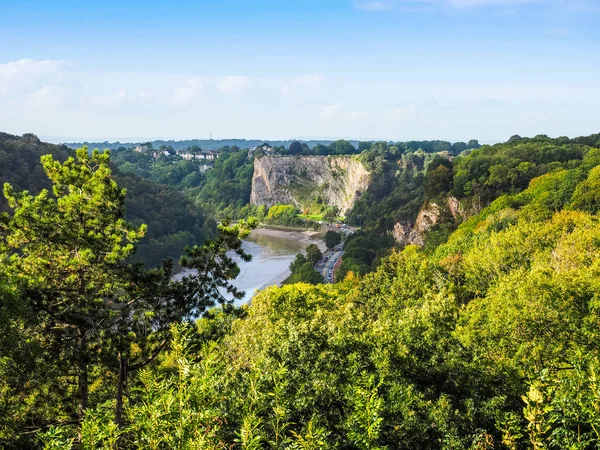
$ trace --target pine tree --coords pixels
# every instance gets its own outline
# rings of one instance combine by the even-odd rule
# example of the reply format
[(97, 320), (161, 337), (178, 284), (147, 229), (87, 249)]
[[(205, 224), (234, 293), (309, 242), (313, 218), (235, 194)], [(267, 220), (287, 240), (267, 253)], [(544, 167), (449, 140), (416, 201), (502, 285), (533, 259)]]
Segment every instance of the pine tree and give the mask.
[(112, 324), (114, 317), (120, 315), (117, 306), (123, 301), (129, 281), (122, 262), (134, 253), (134, 245), (145, 235), (145, 224), (137, 228), (123, 220), (125, 190), (119, 188), (113, 179), (108, 165), (110, 154), (96, 151), (89, 155), (86, 148), (76, 150), (76, 158), (70, 157), (62, 164), (50, 155), (41, 157), (44, 171), (52, 183), (52, 194), (45, 190), (35, 197), (26, 191), (16, 195), (11, 185), (4, 184), (4, 194), (12, 211), (2, 218), (2, 228), (7, 248), (6, 269), (35, 313), (42, 332), (49, 336), (48, 349), (66, 375), (77, 379), (77, 416), (80, 421), (88, 405), (89, 378), (88, 369), (95, 354), (94, 350), (103, 329)]

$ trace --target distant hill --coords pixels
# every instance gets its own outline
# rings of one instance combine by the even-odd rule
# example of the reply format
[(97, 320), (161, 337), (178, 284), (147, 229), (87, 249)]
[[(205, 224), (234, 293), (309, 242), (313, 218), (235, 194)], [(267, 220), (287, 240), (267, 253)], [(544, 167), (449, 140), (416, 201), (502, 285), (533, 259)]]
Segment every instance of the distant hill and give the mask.
[[(159, 148), (162, 146), (170, 146), (176, 150), (183, 150), (195, 146), (199, 147), (206, 150), (216, 150), (225, 147), (231, 147), (236, 146), (240, 148), (250, 148), (258, 146), (264, 143), (268, 143), (273, 146), (282, 146), (287, 148), (294, 140), (257, 140), (235, 139), (204, 140), (200, 139), (193, 139), (191, 140), (157, 140), (151, 141), (153, 148)], [(70, 142), (63, 144), (70, 148), (79, 148), (86, 144), (89, 148), (108, 149), (116, 150), (121, 147), (127, 148), (142, 144), (142, 142), (106, 142)], [(298, 140), (298, 142), (305, 143), (311, 148), (320, 145), (329, 145), (334, 140)], [(356, 147), (359, 141), (349, 141)]]
[[(211, 219), (207, 220), (203, 210), (194, 204), (182, 193), (173, 187), (141, 179), (134, 174), (120, 171), (114, 166), (113, 174), (119, 185), (127, 189), (126, 202), (126, 218), (137, 225), (145, 222), (149, 227), (145, 238), (141, 241), (134, 259), (153, 266), (158, 265), (165, 259), (170, 257), (178, 259), (183, 248), (189, 245), (200, 244), (215, 232), (216, 223)], [(0, 132), (0, 186), (8, 182), (18, 191), (27, 190), (34, 194), (51, 186), (43, 170), (40, 160), (41, 155), (51, 154), (57, 159), (63, 161), (75, 153), (65, 145), (58, 145), (42, 142), (34, 134), (26, 134), (20, 137)], [(8, 206), (3, 196), (0, 194), (0, 213), (8, 210)]]

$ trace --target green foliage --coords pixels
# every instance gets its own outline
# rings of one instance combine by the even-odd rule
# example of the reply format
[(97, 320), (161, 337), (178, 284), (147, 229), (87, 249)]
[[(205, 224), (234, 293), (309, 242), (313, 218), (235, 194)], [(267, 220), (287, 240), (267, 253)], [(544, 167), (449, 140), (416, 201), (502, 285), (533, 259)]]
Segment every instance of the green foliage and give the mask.
[(5, 260), (5, 274), (15, 281), (17, 289), (29, 300), (29, 305), (37, 316), (57, 356), (68, 370), (76, 371), (78, 388), (78, 416), (82, 416), (87, 407), (89, 394), (88, 371), (93, 346), (98, 344), (101, 329), (110, 325), (121, 310), (110, 305), (123, 302), (129, 280), (128, 273), (120, 263), (135, 252), (134, 244), (142, 238), (146, 229), (145, 225), (135, 228), (124, 220), (124, 192), (112, 178), (108, 163), (110, 154), (94, 151), (90, 156), (83, 147), (76, 152), (77, 161), (71, 157), (61, 164), (50, 155), (42, 157), (43, 167), (52, 184), (52, 197), (46, 189), (35, 197), (26, 192), (17, 195), (9, 183), (4, 184), (4, 195), (13, 213), (4, 215), (0, 224), (8, 250)]
[(393, 246), (393, 238), (389, 235), (378, 236), (374, 233), (367, 233), (360, 231), (348, 237), (344, 246), (344, 253), (342, 263), (339, 269), (338, 277), (342, 278), (349, 272), (361, 275), (371, 272), (376, 269), (383, 257), (389, 255)]
[(298, 217), (299, 211), (295, 206), (291, 205), (273, 205), (269, 210), (266, 218), (266, 222), (270, 224), (277, 225), (291, 226), (298, 225), (301, 221)]
[(338, 208), (334, 207), (327, 207), (324, 212), (323, 214), (323, 218), (328, 222), (331, 224), (334, 221), (338, 214)]
[(424, 186), (426, 199), (434, 199), (438, 197), (446, 195), (452, 187), (453, 183), (452, 163), (447, 159), (438, 156), (437, 155), (429, 165), (426, 173)]
[[(185, 160), (180, 157), (165, 157), (163, 153), (166, 149), (165, 147), (158, 152), (162, 155), (155, 159), (151, 152), (136, 152), (132, 149), (119, 149), (113, 153), (112, 162), (122, 173), (133, 173), (139, 178), (151, 180), (157, 183), (168, 185), (180, 188), (192, 188), (201, 186), (204, 181), (204, 176), (199, 171), (199, 167), (200, 163), (196, 160)], [(174, 155), (174, 150), (170, 149)]]
[[(290, 269), (291, 275), (285, 280), (284, 284), (305, 283), (315, 285), (323, 282), (323, 278), (320, 273), (315, 270), (314, 265), (315, 263), (309, 257), (308, 246), (307, 248), (307, 257), (302, 254), (297, 254), (295, 259), (290, 264)], [(321, 259), (322, 255), (321, 256), (317, 261)], [(314, 258), (317, 255), (313, 255)], [(321, 252), (317, 249), (317, 251)]]
[[(240, 217), (239, 210), (249, 203), (251, 190), (252, 176), (254, 169), (254, 160), (248, 157), (248, 150), (232, 149), (222, 152), (212, 168), (205, 173), (206, 181), (200, 189), (191, 190), (189, 194), (194, 198), (195, 202), (218, 218), (223, 218), (227, 217), (236, 218)], [(258, 216), (254, 212), (240, 216), (246, 218), (251, 215)]]
[[(128, 194), (125, 200), (125, 216), (128, 221), (138, 226), (144, 223), (149, 226), (145, 236), (138, 245), (137, 253), (131, 259), (152, 266), (158, 266), (167, 258), (179, 259), (182, 248), (188, 245), (199, 245), (216, 234), (216, 224), (210, 220), (206, 220), (202, 209), (196, 206), (182, 194), (171, 187), (157, 184), (151, 180), (142, 180), (131, 171), (124, 173), (113, 169), (117, 183), (127, 189)], [(58, 161), (64, 161), (70, 156), (74, 156), (74, 151), (64, 146), (59, 146), (41, 142), (34, 135), (25, 135), (21, 137), (0, 133), (0, 180), (11, 184), (17, 193), (24, 190), (36, 195), (43, 189), (50, 189), (51, 185), (40, 162), (40, 157), (45, 154), (51, 154)], [(3, 196), (0, 200), (0, 212), (10, 210)], [(141, 153), (130, 152), (139, 157), (144, 157)], [(121, 151), (116, 151), (117, 160)]]
[[(28, 438), (18, 433), (27, 423), (33, 430), (53, 424), (61, 428), (49, 428), (41, 437), (48, 448), (76, 441), (81, 448), (119, 448), (128, 375), (150, 364), (167, 345), (170, 325), (198, 317), (217, 302), (229, 306), (234, 299), (243, 296), (229, 281), (237, 276), (239, 269), (231, 253), (247, 261), (251, 258), (242, 249), (242, 240), (256, 224), (256, 220), (242, 221), (232, 226), (226, 221), (218, 226), (218, 238), (203, 245), (186, 248), (182, 266), (193, 271), (179, 281), (171, 280), (171, 264), (149, 271), (125, 261), (135, 252), (135, 245), (143, 236), (146, 226), (135, 227), (124, 219), (125, 192), (112, 177), (109, 165), (109, 153), (89, 152), (83, 147), (62, 164), (50, 155), (42, 157), (43, 166), (52, 186), (52, 194), (43, 189), (36, 197), (26, 191), (16, 195), (10, 183), (4, 185), (4, 194), (11, 212), (0, 215), (0, 292), (1, 296), (0, 313), (1, 346), (0, 373), (4, 375), (0, 387), (2, 393), (21, 400), (21, 404), (1, 402), (0, 437), (4, 443), (28, 446)], [(74, 430), (65, 433), (62, 427), (79, 423), (76, 440)]]
[[(227, 307), (200, 318), (196, 327), (181, 325), (167, 328), (168, 348), (130, 378), (122, 422), (114, 421), (111, 390), (98, 381), (92, 407), (85, 414), (80, 428), (50, 427), (38, 435), (45, 448), (70, 448), (81, 430), (81, 447), (127, 448), (252, 449), (344, 448), (353, 449), (589, 449), (599, 447), (600, 413), (599, 393), (600, 224), (596, 204), (598, 151), (583, 148), (579, 159), (567, 160), (585, 143), (563, 141), (560, 145), (544, 136), (531, 140), (514, 137), (507, 146), (525, 150), (534, 144), (543, 148), (532, 161), (501, 163), (502, 157), (485, 160), (484, 151), (463, 164), (455, 158), (453, 167), (467, 168), (467, 184), (481, 163), (487, 174), (470, 187), (491, 199), (444, 241), (445, 236), (424, 251), (412, 246), (389, 252), (391, 237), (372, 229), (357, 233), (345, 244), (346, 259), (363, 263), (346, 271), (356, 272), (335, 285), (301, 283), (269, 288), (254, 297), (251, 305), (230, 315)], [(57, 281), (28, 274), (24, 279), (3, 270), (0, 311), (0, 350), (1, 393), (33, 407), (0, 403), (1, 411), (11, 415), (2, 421), (2, 437), (9, 446), (28, 447), (19, 434), (28, 422), (11, 423), (23, 415), (38, 425), (59, 411), (58, 421), (66, 422), (73, 407), (53, 409), (47, 394), (36, 392), (36, 385), (48, 393), (55, 386), (50, 379), (64, 377), (49, 358), (37, 363), (39, 353), (53, 339), (51, 329), (31, 327), (29, 302)], [(179, 303), (207, 308), (237, 272), (229, 250), (244, 258), (239, 238), (252, 223), (235, 228), (225, 221), (215, 244), (189, 249), (183, 264), (200, 272), (194, 280), (177, 285), (166, 295), (152, 283), (134, 278), (147, 291), (158, 291), (159, 307), (174, 311)], [(385, 173), (404, 167), (399, 175), (409, 181), (421, 178), (418, 192), (424, 192), (428, 168), (448, 167), (446, 162), (378, 143), (368, 162)], [(33, 227), (4, 228), (0, 242), (3, 257), (11, 248), (15, 259), (26, 258), (32, 241), (19, 241), (25, 250), (16, 252), (12, 239), (42, 228), (45, 221), (35, 218)], [(115, 378), (115, 370), (89, 353), (94, 380)], [(44, 206), (50, 197), (14, 196), (9, 190), (9, 198), (22, 199), (25, 212)], [(115, 205), (123, 202), (110, 180), (94, 179)], [(291, 265), (292, 275), (314, 269), (307, 258), (300, 254)], [(127, 271), (109, 278), (99, 277), (92, 288), (118, 286)], [(175, 320), (157, 309), (153, 313), (159, 322), (139, 321), (147, 328)], [(57, 269), (68, 263), (58, 255), (69, 245), (54, 242)], [(144, 353), (143, 340), (131, 340), (130, 354)], [(11, 374), (21, 354), (25, 363), (24, 374)], [(96, 242), (110, 225), (94, 232), (84, 243)], [(524, 162), (546, 167), (534, 177)], [(33, 377), (32, 386), (23, 385), (41, 367), (47, 379)], [(533, 176), (523, 187), (517, 172)], [(117, 256), (126, 257), (124, 242), (116, 248)], [(273, 212), (292, 217), (285, 205)], [(98, 208), (110, 208), (111, 202), (91, 202)], [(101, 308), (101, 302), (87, 314), (93, 319)], [(378, 185), (372, 195), (385, 194), (385, 186)], [(436, 175), (427, 186), (443, 186)], [(182, 308), (185, 318), (193, 316), (193, 310)], [(31, 258), (31, 268), (44, 263)], [(124, 285), (119, 296), (131, 293)], [(87, 297), (78, 302), (85, 309)]]
[[(543, 212), (550, 215), (563, 207), (570, 201), (573, 190), (590, 168), (600, 163), (599, 150), (589, 147), (597, 142), (597, 135), (573, 139), (564, 138), (552, 139), (545, 136), (538, 136), (531, 139), (514, 136), (506, 143), (481, 147), (475, 142), (452, 146), (442, 143), (421, 146), (401, 144), (375, 143), (365, 148), (360, 157), (363, 162), (373, 173), (373, 180), (366, 193), (362, 195), (348, 215), (347, 220), (350, 224), (361, 225), (364, 233), (380, 236), (387, 233), (398, 223), (409, 226), (414, 224), (419, 210), (433, 202), (443, 209), (444, 216), (423, 236), (427, 251), (431, 252), (446, 241), (464, 216), (476, 213), (503, 195), (515, 195), (527, 188), (530, 182), (545, 174), (560, 173), (567, 176), (570, 180), (544, 178), (536, 188), (544, 191), (547, 197), (537, 196), (535, 202), (530, 205), (530, 213), (538, 217)], [(584, 185), (580, 185), (577, 197), (573, 199), (573, 207), (591, 211), (595, 209), (594, 186), (594, 176)], [(460, 200), (461, 214), (450, 214), (445, 205), (449, 196), (453, 196)], [(353, 270), (365, 265), (358, 261), (352, 261)], [(560, 187), (559, 192), (550, 187), (551, 182)], [(522, 197), (514, 199), (521, 203), (526, 200)]]
[[(431, 257), (412, 246), (383, 259), (378, 269), (362, 278), (352, 277), (335, 285), (298, 284), (265, 290), (253, 299), (253, 304), (210, 349), (210, 357), (226, 363), (225, 373), (212, 372), (211, 382), (219, 386), (221, 417), (228, 417), (217, 433), (221, 441), (247, 448), (301, 448), (313, 439), (313, 448), (487, 449), (496, 448), (596, 448), (598, 441), (598, 320), (600, 220), (590, 212), (569, 210), (570, 197), (588, 178), (587, 173), (554, 172), (537, 179), (522, 194), (501, 198), (458, 230)], [(300, 255), (292, 266), (293, 271), (308, 262)], [(209, 358), (204, 352), (198, 355), (199, 362)]]
[(182, 249), (188, 246), (200, 245), (217, 234), (216, 225), (214, 220), (205, 216), (202, 209), (197, 207), (183, 194), (170, 187), (159, 185), (150, 181), (137, 179), (134, 175), (121, 175), (114, 178), (128, 191), (125, 201), (126, 217), (132, 217), (132, 223), (139, 225), (146, 223), (148, 227), (145, 237), (139, 243), (136, 253), (131, 257), (130, 261), (141, 262), (153, 267), (160, 266), (164, 260), (171, 258), (177, 261), (182, 253)]
[(578, 185), (571, 199), (571, 206), (574, 208), (596, 214), (600, 209), (600, 166), (597, 166), (589, 172), (589, 174), (586, 180)]
[(316, 244), (309, 244), (306, 248), (306, 256), (307, 260), (313, 264), (313, 265), (318, 263), (323, 257), (322, 253), (319, 248)]
[(476, 196), (486, 203), (504, 193), (512, 193), (526, 188), (529, 182), (533, 178), (560, 168), (571, 168), (583, 159), (589, 148), (573, 140), (565, 142), (559, 139), (552, 139), (545, 137), (530, 138), (512, 139), (508, 143), (482, 147), (473, 151), (466, 156), (457, 159), (454, 163), (454, 181), (453, 194), (460, 199), (469, 196)]
[(332, 249), (338, 245), (342, 242), (342, 238), (341, 233), (330, 230), (328, 231), (327, 231), (324, 237), (325, 244), (328, 249)]

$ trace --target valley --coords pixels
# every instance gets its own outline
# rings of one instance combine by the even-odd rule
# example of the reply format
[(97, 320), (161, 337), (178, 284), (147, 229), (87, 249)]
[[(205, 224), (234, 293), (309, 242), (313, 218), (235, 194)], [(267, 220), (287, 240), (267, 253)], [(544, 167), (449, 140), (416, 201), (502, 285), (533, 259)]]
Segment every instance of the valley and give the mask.
[[(469, 448), (470, 443), (521, 441), (527, 449), (534, 410), (544, 403), (551, 405), (535, 420), (559, 434), (578, 428), (593, 442), (596, 411), (597, 325), (600, 135), (575, 138), (517, 137), (495, 146), (472, 146), (436, 143), (364, 143), (359, 154), (337, 155), (249, 155), (249, 149), (222, 149), (210, 170), (201, 173), (198, 163), (178, 157), (134, 155), (135, 150), (117, 150), (117, 155), (45, 144), (34, 136), (0, 135), (0, 175), (7, 181), (0, 219), (0, 296), (0, 346), (3, 350), (0, 387), (28, 401), (0, 403), (3, 439), (12, 447), (35, 447), (40, 441), (68, 449), (82, 423), (82, 441), (96, 449), (120, 436), (131, 441), (173, 435), (179, 419), (215, 447), (234, 440), (251, 420), (250, 435), (271, 438), (284, 410), (289, 442), (316, 434), (320, 448), (336, 448), (329, 436), (350, 444), (367, 433), (363, 420), (366, 403), (381, 427), (372, 433), (367, 448), (382, 448), (404, 439), (407, 448), (422, 448), (421, 443), (447, 440), (453, 448)], [(174, 390), (189, 410), (172, 410)], [(40, 428), (34, 435), (22, 433), (32, 423)], [(53, 425), (57, 415), (74, 425)], [(315, 411), (321, 428), (311, 432)], [(572, 419), (583, 408), (588, 416)]]

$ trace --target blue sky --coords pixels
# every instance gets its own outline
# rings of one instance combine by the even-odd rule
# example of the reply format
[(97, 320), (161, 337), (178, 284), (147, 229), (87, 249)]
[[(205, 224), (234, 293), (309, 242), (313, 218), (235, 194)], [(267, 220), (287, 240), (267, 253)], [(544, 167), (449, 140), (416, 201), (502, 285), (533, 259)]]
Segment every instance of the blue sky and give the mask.
[(600, 28), (600, 0), (282, 0), (160, 1), (56, 1), (0, 0), (0, 130), (15, 133), (29, 132), (59, 138), (113, 139), (170, 138), (175, 139), (215, 137), (278, 138), (432, 139), (501, 141), (513, 134), (579, 135), (600, 132)]

